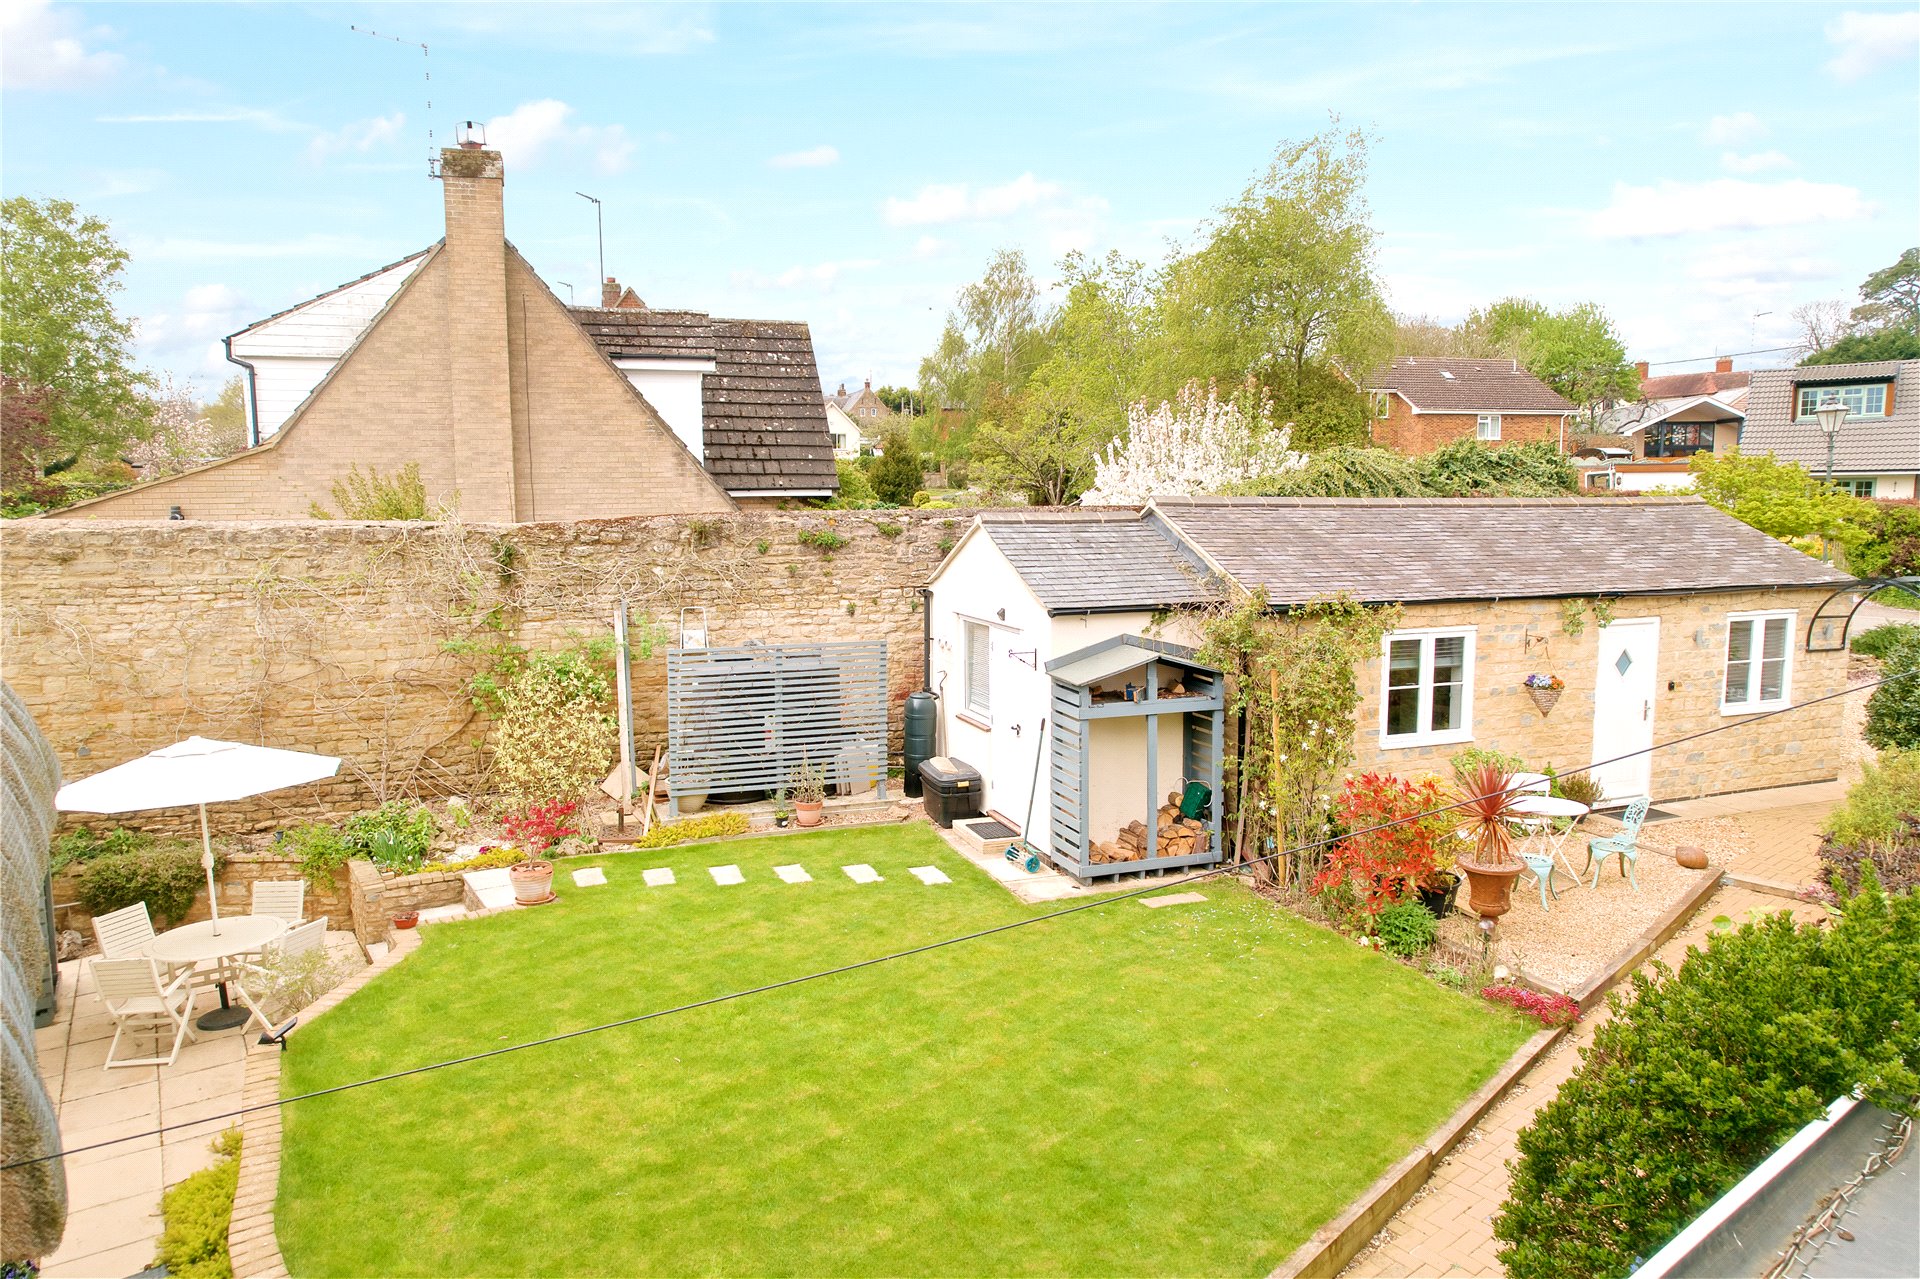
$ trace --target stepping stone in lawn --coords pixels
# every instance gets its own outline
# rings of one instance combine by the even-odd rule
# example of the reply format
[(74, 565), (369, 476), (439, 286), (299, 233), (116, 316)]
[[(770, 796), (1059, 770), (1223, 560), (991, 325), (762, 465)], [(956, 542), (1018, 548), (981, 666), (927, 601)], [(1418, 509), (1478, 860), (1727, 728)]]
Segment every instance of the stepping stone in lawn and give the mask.
[(674, 872), (671, 868), (646, 869), (643, 873), (643, 879), (646, 885), (650, 887), (668, 886), (676, 883)]
[(572, 871), (572, 878), (575, 886), (604, 886), (607, 882), (603, 868), (594, 867)]
[(744, 877), (740, 869), (736, 864), (709, 868), (710, 874), (717, 885), (737, 885), (744, 882)]
[(930, 885), (942, 884), (951, 882), (950, 878), (937, 867), (923, 867), (909, 868), (909, 873), (917, 877), (923, 884)]
[(1171, 905), (1199, 903), (1207, 900), (1202, 893), (1195, 892), (1184, 892), (1145, 898), (1141, 899), (1142, 904), (1150, 908), (1157, 908)]
[(843, 867), (843, 871), (856, 883), (864, 883), (882, 882), (882, 877), (869, 864), (856, 864)]
[(773, 871), (782, 881), (791, 884), (812, 882), (812, 878), (801, 865), (793, 864), (792, 865), (776, 866)]

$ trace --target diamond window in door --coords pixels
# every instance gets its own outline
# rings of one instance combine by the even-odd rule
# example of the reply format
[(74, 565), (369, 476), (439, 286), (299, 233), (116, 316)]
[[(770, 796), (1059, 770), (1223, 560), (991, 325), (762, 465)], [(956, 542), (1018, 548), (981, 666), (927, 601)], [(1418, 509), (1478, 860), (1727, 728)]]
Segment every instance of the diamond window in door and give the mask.
[(1616, 661), (1615, 666), (1619, 673), (1624, 676), (1632, 665), (1632, 657), (1623, 649)]

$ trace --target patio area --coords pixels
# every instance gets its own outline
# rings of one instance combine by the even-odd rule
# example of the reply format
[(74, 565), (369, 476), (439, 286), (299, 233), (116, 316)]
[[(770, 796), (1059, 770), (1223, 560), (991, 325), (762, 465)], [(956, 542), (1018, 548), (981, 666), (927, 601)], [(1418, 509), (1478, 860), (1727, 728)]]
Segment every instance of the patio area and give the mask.
[[(53, 1023), (35, 1032), (39, 1069), (57, 1109), (63, 1146), (69, 1150), (182, 1122), (193, 1126), (65, 1158), (70, 1214), (61, 1248), (45, 1259), (45, 1279), (102, 1279), (136, 1274), (152, 1264), (161, 1228), (160, 1205), (163, 1191), (216, 1160), (208, 1144), (228, 1123), (212, 1119), (240, 1106), (246, 1052), (277, 1051), (257, 1046), (258, 1027), (198, 1032), (199, 1039), (184, 1044), (173, 1066), (104, 1067), (115, 1027), (94, 987), (87, 959), (62, 962)], [(365, 963), (351, 932), (328, 933), (328, 949), (333, 962)], [(129, 1035), (122, 1040), (122, 1053), (144, 1051), (158, 1037)], [(195, 1001), (195, 1016), (217, 1006), (217, 995), (207, 990)]]

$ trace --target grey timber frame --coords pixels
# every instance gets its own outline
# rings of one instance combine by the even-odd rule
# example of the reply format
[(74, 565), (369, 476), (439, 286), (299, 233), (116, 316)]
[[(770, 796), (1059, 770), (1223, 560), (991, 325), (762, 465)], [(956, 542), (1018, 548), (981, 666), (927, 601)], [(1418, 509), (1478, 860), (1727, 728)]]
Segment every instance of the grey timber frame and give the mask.
[(678, 818), (681, 797), (789, 788), (803, 763), (819, 768), (830, 787), (843, 784), (860, 791), (865, 778), (876, 779), (879, 799), (886, 799), (888, 667), (885, 641), (672, 649), (667, 653), (669, 812)]
[[(1049, 661), (1046, 669), (1053, 674), (1048, 788), (1050, 847), (1046, 856), (1060, 869), (1080, 880), (1219, 863), (1222, 856), (1221, 789), (1226, 722), (1223, 673), (1197, 661), (1192, 649), (1139, 636), (1122, 635)], [(1120, 718), (1145, 719), (1147, 779), (1146, 807), (1147, 843), (1145, 857), (1136, 861), (1100, 863), (1092, 862), (1091, 801), (1091, 734), (1099, 721)], [(1178, 733), (1183, 778), (1207, 784), (1212, 796), (1207, 850), (1181, 856), (1159, 856), (1157, 811), (1165, 801), (1158, 787), (1163, 718), (1178, 720), (1168, 728)], [(1143, 697), (1138, 701), (1095, 702), (1093, 685), (1144, 668)], [(1106, 654), (1117, 667), (1099, 679), (1077, 680), (1071, 670)], [(1173, 698), (1159, 697), (1162, 667), (1176, 667), (1189, 695)]]

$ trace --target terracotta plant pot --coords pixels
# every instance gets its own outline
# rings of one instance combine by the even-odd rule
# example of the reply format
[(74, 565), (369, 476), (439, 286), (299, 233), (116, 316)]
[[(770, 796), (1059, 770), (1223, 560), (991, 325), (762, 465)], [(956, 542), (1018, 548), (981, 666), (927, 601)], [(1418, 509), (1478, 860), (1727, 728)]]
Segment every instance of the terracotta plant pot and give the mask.
[(1469, 890), (1469, 909), (1483, 919), (1496, 919), (1510, 911), (1513, 882), (1525, 869), (1524, 865), (1516, 861), (1510, 865), (1483, 866), (1467, 858), (1458, 858), (1455, 866), (1466, 878)]
[(801, 827), (813, 827), (822, 825), (824, 800), (809, 801), (796, 800), (794, 804), (795, 823)]
[(393, 926), (398, 929), (410, 929), (416, 927), (419, 919), (419, 911), (406, 911), (392, 917)]
[(510, 878), (517, 902), (522, 905), (537, 904), (553, 900), (554, 896), (552, 891), (553, 865), (550, 861), (534, 860), (515, 864), (510, 869)]

